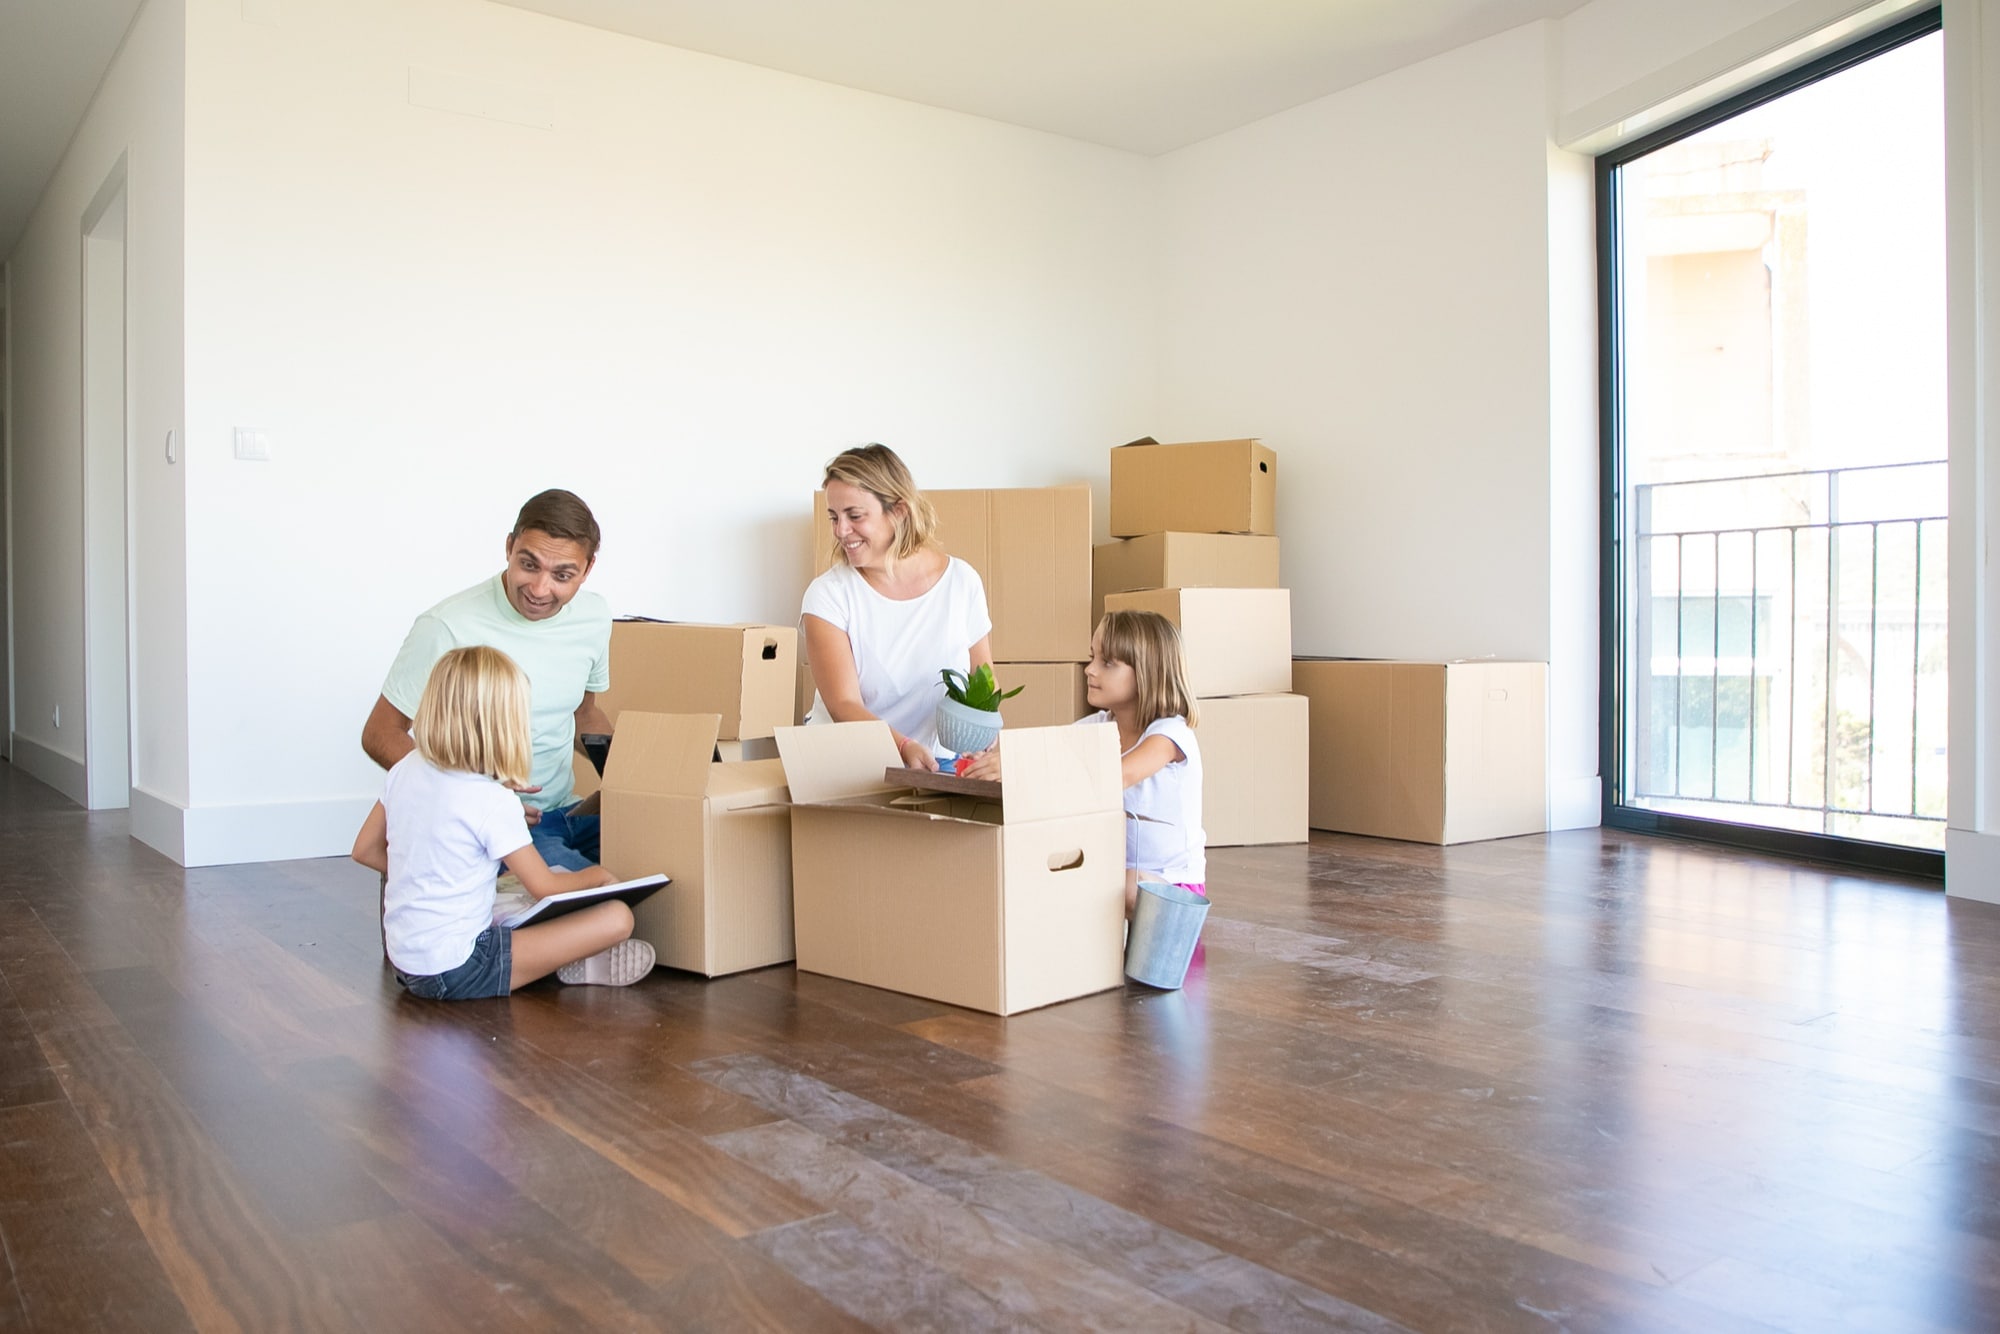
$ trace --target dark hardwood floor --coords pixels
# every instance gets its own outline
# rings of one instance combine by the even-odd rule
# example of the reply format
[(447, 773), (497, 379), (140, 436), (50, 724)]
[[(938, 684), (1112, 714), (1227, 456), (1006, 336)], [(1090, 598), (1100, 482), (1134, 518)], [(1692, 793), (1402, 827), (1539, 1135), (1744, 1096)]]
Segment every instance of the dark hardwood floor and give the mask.
[(1341, 837), (1212, 855), (1210, 928), (1185, 991), (1118, 991), (1003, 1020), (777, 968), (711, 982), (663, 971), (627, 991), (539, 984), (509, 1000), (447, 1006), (406, 1000), (378, 959), (375, 878), (340, 860), (183, 871), (128, 838), (123, 814), (91, 816), (0, 764), (0, 1330), (910, 1329), (1971, 1330), (2000, 1328), (2000, 909), (1947, 900), (1937, 889), (1595, 830), (1442, 849)]

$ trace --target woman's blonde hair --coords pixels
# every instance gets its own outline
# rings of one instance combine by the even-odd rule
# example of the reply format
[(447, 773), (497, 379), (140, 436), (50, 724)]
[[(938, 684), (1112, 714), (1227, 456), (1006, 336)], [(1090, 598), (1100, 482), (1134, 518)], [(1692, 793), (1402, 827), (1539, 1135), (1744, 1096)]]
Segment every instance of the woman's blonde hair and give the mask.
[[(895, 556), (900, 560), (935, 542), (938, 524), (934, 508), (918, 489), (906, 465), (888, 446), (873, 443), (841, 453), (827, 465), (822, 486), (838, 481), (873, 493), (890, 517), (896, 532)], [(844, 558), (843, 551), (829, 529), (832, 559), (837, 562)]]
[(530, 685), (526, 676), (510, 656), (490, 646), (473, 646), (449, 650), (436, 662), (427, 681), (411, 729), (417, 751), (436, 768), (484, 775), (516, 788), (530, 785), (532, 770)]
[(1114, 610), (1105, 613), (1098, 625), (1095, 638), (1100, 658), (1130, 665), (1134, 672), (1137, 720), (1143, 728), (1164, 717), (1183, 716), (1191, 727), (1199, 724), (1196, 700), (1189, 687), (1181, 641), (1177, 626), (1158, 613), (1139, 610)]

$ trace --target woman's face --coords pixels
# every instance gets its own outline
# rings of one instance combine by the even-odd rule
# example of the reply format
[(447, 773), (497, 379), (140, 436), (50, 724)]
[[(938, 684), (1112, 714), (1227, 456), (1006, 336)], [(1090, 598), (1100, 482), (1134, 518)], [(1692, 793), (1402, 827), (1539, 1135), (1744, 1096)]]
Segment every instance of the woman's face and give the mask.
[(1090, 658), (1085, 667), (1086, 701), (1091, 707), (1104, 710), (1113, 710), (1132, 704), (1136, 698), (1136, 675), (1130, 664), (1108, 659), (1104, 651), (1101, 632), (1093, 635)]
[(882, 566), (895, 548), (896, 533), (892, 514), (884, 510), (878, 497), (868, 490), (836, 480), (826, 486), (827, 511), (833, 533), (849, 564), (857, 570)]

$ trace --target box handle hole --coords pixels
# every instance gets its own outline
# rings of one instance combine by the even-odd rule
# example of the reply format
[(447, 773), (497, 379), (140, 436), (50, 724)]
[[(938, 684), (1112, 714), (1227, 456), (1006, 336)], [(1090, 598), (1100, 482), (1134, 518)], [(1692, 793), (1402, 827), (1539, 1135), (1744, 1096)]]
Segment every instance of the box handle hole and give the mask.
[(762, 661), (774, 661), (777, 656), (777, 648), (775, 640), (767, 640), (763, 646), (761, 654)]
[(1259, 461), (1257, 466), (1260, 473), (1268, 473), (1269, 469), (1269, 464), (1263, 461)]
[(1082, 866), (1084, 861), (1084, 853), (1080, 848), (1051, 854), (1048, 859), (1048, 867), (1051, 872), (1058, 872), (1076, 869)]

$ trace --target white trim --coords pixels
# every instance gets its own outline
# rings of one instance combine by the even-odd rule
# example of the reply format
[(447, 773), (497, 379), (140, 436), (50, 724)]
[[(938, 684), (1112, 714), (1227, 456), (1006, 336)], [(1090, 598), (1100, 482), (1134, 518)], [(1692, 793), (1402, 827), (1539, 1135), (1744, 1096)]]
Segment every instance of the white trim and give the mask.
[(129, 812), (129, 828), (131, 836), (183, 866), (187, 865), (185, 857), (185, 810), (176, 804), (136, 785), (132, 788)]
[(356, 833), (377, 798), (372, 795), (322, 800), (192, 808), (183, 811), (181, 864), (188, 867), (343, 856), (351, 851)]
[(1946, 892), (1949, 897), (2000, 905), (2000, 835), (1948, 828), (1946, 843)]
[(1560, 147), (1593, 157), (1716, 103), (1929, 7), (1937, 0), (1880, 0), (1848, 6), (1852, 12), (1829, 19), (1827, 0), (1803, 0), (1559, 119), (1555, 138)]
[(11, 761), (22, 771), (51, 787), (80, 806), (86, 805), (87, 789), (86, 769), (83, 762), (18, 733), (12, 733), (11, 738)]
[(1593, 775), (1589, 777), (1554, 780), (1550, 785), (1548, 827), (1551, 831), (1599, 827), (1602, 822), (1602, 786), (1600, 777)]

